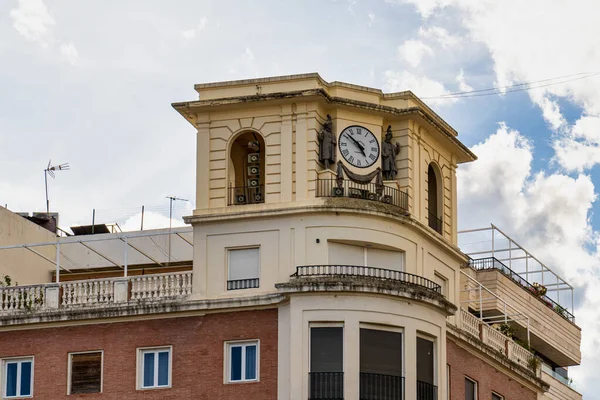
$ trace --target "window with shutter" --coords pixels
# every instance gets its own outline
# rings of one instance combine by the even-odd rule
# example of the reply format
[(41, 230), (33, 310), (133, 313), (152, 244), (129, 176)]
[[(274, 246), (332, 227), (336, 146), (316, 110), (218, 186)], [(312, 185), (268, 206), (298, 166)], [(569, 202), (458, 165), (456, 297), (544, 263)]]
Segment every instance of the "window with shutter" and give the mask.
[(102, 352), (90, 352), (86, 353), (74, 353), (70, 354), (70, 383), (69, 394), (101, 393), (102, 389)]
[(228, 265), (227, 290), (232, 290), (254, 288), (258, 288), (259, 284), (260, 270), (259, 266), (260, 262), (259, 252), (259, 248), (246, 248), (242, 249), (228, 249)]

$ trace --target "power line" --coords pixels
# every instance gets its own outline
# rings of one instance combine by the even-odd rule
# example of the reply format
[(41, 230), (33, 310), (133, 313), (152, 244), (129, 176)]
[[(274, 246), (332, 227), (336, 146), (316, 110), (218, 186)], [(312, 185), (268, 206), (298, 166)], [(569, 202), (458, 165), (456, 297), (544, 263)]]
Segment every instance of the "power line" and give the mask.
[[(469, 92), (458, 92), (450, 93), (438, 96), (422, 97), (420, 98), (424, 100), (431, 99), (444, 99), (463, 98), (487, 96), (494, 95), (517, 92), (541, 88), (566, 83), (577, 80), (586, 79), (595, 76), (600, 75), (600, 72), (595, 72), (593, 73), (581, 73), (535, 81), (511, 85), (494, 88), (474, 90)], [(558, 79), (565, 79), (559, 82), (550, 82), (557, 80)], [(510, 89), (502, 92), (501, 89)], [(549, 82), (549, 83), (538, 85), (544, 82)], [(571, 79), (566, 79), (564, 78), (573, 78)]]

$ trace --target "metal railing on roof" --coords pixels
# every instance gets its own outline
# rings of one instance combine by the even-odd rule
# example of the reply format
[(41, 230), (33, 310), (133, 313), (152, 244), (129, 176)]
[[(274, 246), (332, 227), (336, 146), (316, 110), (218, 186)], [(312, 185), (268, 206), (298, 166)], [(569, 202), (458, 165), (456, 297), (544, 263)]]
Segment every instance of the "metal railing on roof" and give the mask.
[(532, 283), (536, 282), (544, 286), (547, 290), (546, 296), (574, 316), (574, 298), (573, 287), (564, 279), (534, 256), (504, 232), (491, 223), (490, 226), (476, 229), (462, 230), (458, 232), (458, 244), (462, 251), (474, 259), (493, 257), (521, 276), (526, 281)]

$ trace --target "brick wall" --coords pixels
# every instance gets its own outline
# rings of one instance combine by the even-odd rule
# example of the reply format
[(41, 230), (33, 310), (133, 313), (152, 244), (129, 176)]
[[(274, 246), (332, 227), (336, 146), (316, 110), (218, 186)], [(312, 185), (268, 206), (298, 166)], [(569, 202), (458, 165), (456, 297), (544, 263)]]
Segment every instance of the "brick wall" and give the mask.
[[(198, 317), (172, 318), (144, 321), (103, 324), (7, 332), (0, 332), (0, 357), (25, 356), (34, 355), (34, 399), (144, 399), (148, 400), (191, 399), (205, 400), (234, 399), (276, 399), (277, 387), (277, 309), (256, 311), (249, 311), (215, 314)], [(224, 384), (224, 340), (260, 339), (260, 382)], [(172, 388), (136, 391), (136, 347), (172, 345)], [(68, 352), (104, 350), (103, 383), (103, 394), (67, 395)]]
[(537, 396), (535, 392), (525, 387), (516, 381), (493, 367), (489, 364), (460, 347), (453, 340), (447, 339), (447, 362), (450, 367), (450, 400), (465, 400), (465, 376), (477, 382), (477, 386), (478, 394), (477, 399), (482, 400), (487, 400), (492, 398), (492, 391), (501, 395), (507, 400), (536, 400)]

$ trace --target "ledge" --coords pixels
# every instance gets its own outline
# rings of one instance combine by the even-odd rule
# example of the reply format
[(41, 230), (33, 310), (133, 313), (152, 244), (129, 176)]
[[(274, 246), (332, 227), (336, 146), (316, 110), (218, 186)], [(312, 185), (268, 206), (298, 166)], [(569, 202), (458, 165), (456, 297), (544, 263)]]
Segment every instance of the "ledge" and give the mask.
[(139, 300), (121, 304), (112, 304), (108, 306), (73, 306), (54, 309), (33, 310), (29, 311), (22, 310), (3, 315), (0, 319), (0, 330), (28, 324), (27, 329), (32, 329), (29, 325), (38, 324), (59, 323), (100, 319), (119, 319), (135, 317), (152, 316), (175, 313), (179, 317), (186, 313), (194, 314), (244, 308), (249, 307), (267, 307), (275, 305), (283, 301), (285, 297), (280, 294), (267, 294), (254, 296), (219, 299), (212, 299), (194, 300), (189, 297), (173, 299)]
[(505, 368), (519, 375), (520, 377), (536, 387), (536, 388), (545, 392), (549, 389), (550, 385), (544, 381), (530, 370), (511, 360), (503, 354), (502, 354), (492, 347), (485, 344), (478, 338), (448, 322), (447, 323), (447, 334), (448, 338), (453, 338), (455, 342), (465, 344), (483, 354), (494, 361), (500, 364)]
[(454, 315), (457, 309), (455, 305), (445, 299), (443, 295), (421, 286), (404, 282), (394, 281), (370, 277), (344, 276), (314, 276), (312, 277), (304, 277), (292, 278), (289, 282), (276, 284), (275, 287), (283, 294), (309, 293), (320, 292), (348, 292), (372, 294), (379, 294), (419, 301), (433, 307), (447, 316)]

